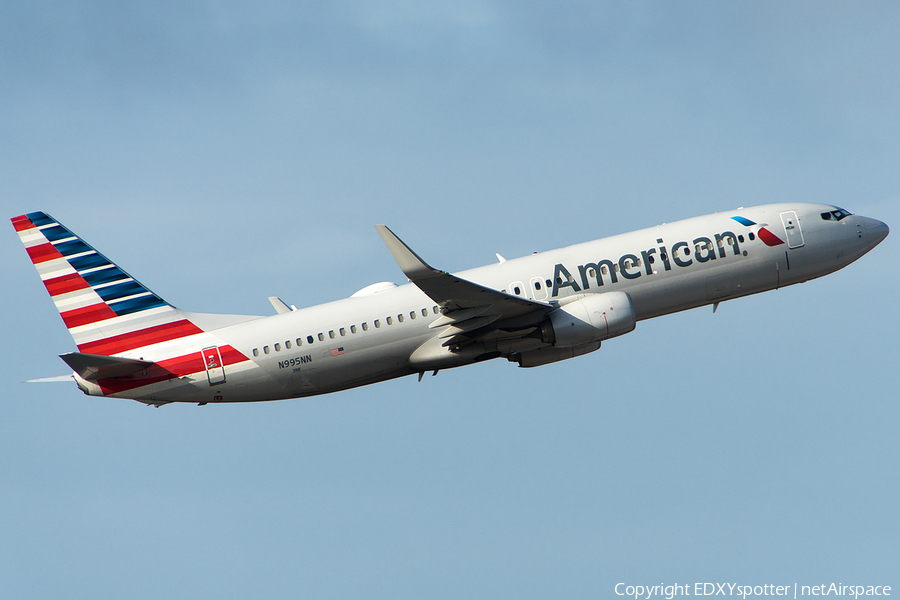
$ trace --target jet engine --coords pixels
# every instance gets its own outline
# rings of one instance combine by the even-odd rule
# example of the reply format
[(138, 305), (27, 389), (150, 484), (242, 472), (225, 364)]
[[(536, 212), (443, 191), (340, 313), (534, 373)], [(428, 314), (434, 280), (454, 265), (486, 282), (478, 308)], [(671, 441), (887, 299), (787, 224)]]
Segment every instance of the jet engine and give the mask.
[(562, 306), (550, 313), (541, 326), (541, 336), (543, 341), (557, 347), (574, 347), (612, 338), (632, 331), (637, 324), (632, 301), (628, 293), (622, 292), (608, 292), (599, 294), (594, 294)]
[(564, 305), (549, 314), (540, 327), (541, 341), (553, 346), (518, 353), (510, 356), (509, 360), (516, 362), (523, 367), (538, 366), (592, 352), (599, 348), (601, 341), (631, 332), (637, 324), (632, 301), (628, 293), (622, 292), (608, 292), (589, 296)]

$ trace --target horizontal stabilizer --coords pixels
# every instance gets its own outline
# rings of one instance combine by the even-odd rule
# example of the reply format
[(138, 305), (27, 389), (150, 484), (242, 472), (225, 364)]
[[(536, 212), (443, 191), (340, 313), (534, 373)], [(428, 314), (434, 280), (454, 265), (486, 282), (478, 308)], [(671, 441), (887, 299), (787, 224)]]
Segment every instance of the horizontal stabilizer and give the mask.
[(83, 353), (68, 353), (60, 356), (73, 370), (84, 379), (91, 381), (127, 375), (141, 371), (153, 365), (153, 362), (140, 360)]
[(67, 375), (43, 378), (28, 380), (24, 383), (45, 383), (66, 382), (70, 383), (74, 380), (72, 374)]

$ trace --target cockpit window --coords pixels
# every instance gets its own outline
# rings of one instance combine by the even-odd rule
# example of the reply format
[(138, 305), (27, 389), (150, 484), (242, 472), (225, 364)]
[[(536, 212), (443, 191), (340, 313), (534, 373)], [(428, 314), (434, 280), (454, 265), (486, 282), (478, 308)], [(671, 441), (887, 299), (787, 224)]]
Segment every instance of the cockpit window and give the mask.
[(838, 208), (837, 210), (826, 212), (821, 213), (821, 218), (824, 220), (830, 220), (839, 221), (848, 216), (852, 214), (844, 209)]

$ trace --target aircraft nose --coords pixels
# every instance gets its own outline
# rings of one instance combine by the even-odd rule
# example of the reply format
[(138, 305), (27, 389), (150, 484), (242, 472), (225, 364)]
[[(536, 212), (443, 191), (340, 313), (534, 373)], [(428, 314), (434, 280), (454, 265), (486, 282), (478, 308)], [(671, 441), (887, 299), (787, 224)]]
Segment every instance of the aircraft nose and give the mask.
[(889, 232), (889, 228), (887, 224), (875, 219), (867, 219), (866, 226), (866, 231), (868, 240), (871, 246), (874, 247), (886, 238)]

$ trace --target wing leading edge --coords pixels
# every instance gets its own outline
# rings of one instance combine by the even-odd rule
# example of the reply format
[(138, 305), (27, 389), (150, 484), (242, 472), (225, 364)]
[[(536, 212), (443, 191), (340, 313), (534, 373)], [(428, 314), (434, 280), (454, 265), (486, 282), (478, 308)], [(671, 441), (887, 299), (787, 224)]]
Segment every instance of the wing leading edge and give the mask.
[(535, 311), (544, 313), (553, 308), (548, 304), (516, 296), (463, 279), (446, 272), (435, 269), (423, 260), (387, 227), (383, 225), (376, 225), (376, 228), (400, 267), (409, 280), (442, 307), (446, 309), (445, 314), (455, 311), (476, 309), (480, 315), (488, 311), (499, 314), (503, 320), (521, 316)]

